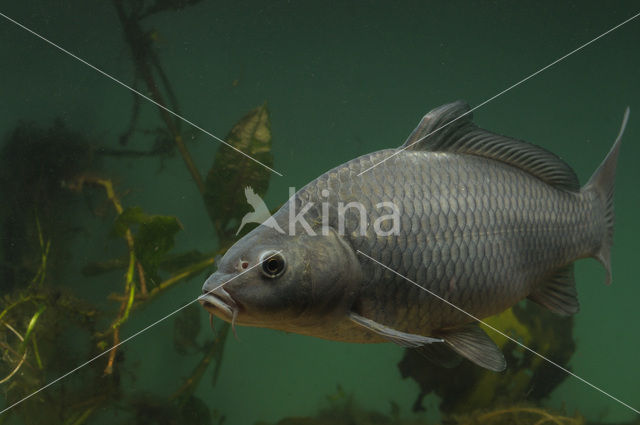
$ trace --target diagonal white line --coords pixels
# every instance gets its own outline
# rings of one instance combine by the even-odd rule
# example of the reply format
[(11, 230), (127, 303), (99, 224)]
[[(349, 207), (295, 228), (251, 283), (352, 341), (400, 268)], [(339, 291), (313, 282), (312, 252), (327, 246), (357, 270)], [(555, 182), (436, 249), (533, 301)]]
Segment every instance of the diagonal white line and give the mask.
[(118, 347), (136, 337), (184, 309), (205, 296), (210, 294), (230, 282), (253, 269), (272, 257), (282, 252), (283, 251), (276, 251), (271, 255), (240, 273), (232, 278), (184, 305), (165, 316), (159, 319), (108, 349), (90, 359), (73, 369), (50, 382), (27, 396), (12, 404), (0, 411), (0, 416), (11, 409), (51, 386), (107, 354)]
[(147, 96), (93, 65), (36, 32), (1, 12), (0, 16), (11, 22), (49, 44), (106, 77), (134, 93), (181, 120), (237, 152), (249, 159), (259, 164), (279, 176), (284, 175), (233, 146), (220, 138), (177, 113), (164, 106)]
[(392, 154), (371, 166), (358, 174), (360, 176), (365, 173), (395, 156), (414, 145), (421, 142), (428, 137), (444, 128), (461, 118), (465, 116), (518, 86), (579, 51), (617, 29), (640, 16), (640, 12), (611, 28), (598, 36), (574, 49), (568, 53), (529, 75), (523, 79), (513, 84), (505, 89), (474, 107), (465, 113), (441, 126), (414, 142), (408, 145), (398, 149)]
[(368, 255), (357, 249), (357, 253), (367, 258), (400, 277), (433, 296), (478, 322), (486, 326), (495, 332), (510, 340), (528, 351), (577, 379), (596, 390), (638, 414), (640, 414), (640, 411), (636, 409), (593, 384), (553, 361), (525, 345), (501, 331), (490, 325), (474, 315), (457, 306), (439, 295), (429, 290)]

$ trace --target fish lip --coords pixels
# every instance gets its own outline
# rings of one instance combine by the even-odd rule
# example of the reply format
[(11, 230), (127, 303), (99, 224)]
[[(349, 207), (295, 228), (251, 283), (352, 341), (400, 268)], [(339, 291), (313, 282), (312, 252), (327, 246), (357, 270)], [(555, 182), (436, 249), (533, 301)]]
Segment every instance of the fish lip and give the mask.
[(201, 305), (210, 312), (219, 311), (223, 311), (228, 317), (233, 317), (234, 313), (240, 310), (240, 306), (238, 304), (227, 291), (221, 287), (211, 291), (203, 291), (203, 294), (198, 299)]

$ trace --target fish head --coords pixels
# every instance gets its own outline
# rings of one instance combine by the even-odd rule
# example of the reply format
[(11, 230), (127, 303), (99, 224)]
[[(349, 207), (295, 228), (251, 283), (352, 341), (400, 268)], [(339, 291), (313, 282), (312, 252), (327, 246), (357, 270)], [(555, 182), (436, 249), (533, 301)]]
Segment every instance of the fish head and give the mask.
[(294, 332), (303, 333), (300, 328), (318, 326), (333, 316), (346, 314), (355, 296), (355, 290), (361, 280), (360, 264), (352, 247), (333, 230), (312, 235), (306, 234), (288, 235), (265, 226), (259, 226), (229, 248), (218, 264), (218, 270), (207, 279), (203, 286), (203, 293), (199, 301), (208, 312), (234, 324), (271, 328)]

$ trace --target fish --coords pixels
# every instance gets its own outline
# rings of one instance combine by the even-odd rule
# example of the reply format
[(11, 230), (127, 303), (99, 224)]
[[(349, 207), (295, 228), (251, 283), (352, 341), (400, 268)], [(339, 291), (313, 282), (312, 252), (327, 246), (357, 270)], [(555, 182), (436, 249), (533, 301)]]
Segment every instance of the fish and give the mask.
[(569, 164), (542, 147), (488, 131), (474, 124), (469, 104), (458, 100), (429, 111), (400, 148), (386, 149), (360, 156), (326, 172), (299, 190), (272, 216), (272, 225), (258, 226), (232, 245), (204, 284), (199, 301), (209, 313), (236, 325), (269, 328), (337, 341), (360, 343), (392, 342), (407, 348), (416, 349), (440, 365), (451, 364), (452, 356), (465, 358), (481, 367), (498, 372), (507, 368), (503, 353), (479, 325), (481, 319), (500, 313), (526, 298), (564, 317), (579, 311), (573, 263), (582, 258), (595, 258), (606, 270), (605, 284), (611, 284), (611, 248), (613, 240), (615, 174), (622, 136), (630, 113), (627, 107), (619, 134), (603, 162), (583, 187)]

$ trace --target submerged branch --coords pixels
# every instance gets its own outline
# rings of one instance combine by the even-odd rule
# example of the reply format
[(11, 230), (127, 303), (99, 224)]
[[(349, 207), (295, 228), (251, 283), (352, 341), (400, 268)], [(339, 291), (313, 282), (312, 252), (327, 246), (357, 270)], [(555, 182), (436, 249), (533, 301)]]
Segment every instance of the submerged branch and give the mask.
[[(201, 194), (205, 194), (205, 186), (201, 175), (197, 169), (180, 133), (176, 120), (168, 110), (163, 97), (155, 81), (152, 70), (152, 65), (155, 65), (156, 69), (160, 68), (158, 61), (153, 62), (153, 53), (148, 45), (148, 37), (140, 26), (138, 15), (127, 16), (122, 0), (113, 0), (119, 19), (123, 26), (126, 42), (130, 46), (136, 71), (145, 82), (151, 98), (159, 107), (159, 112), (179, 151), (185, 164), (198, 188)], [(161, 78), (171, 98), (174, 97), (165, 75), (160, 71)]]
[[(9, 375), (4, 378), (0, 380), (0, 384), (7, 382), (20, 370), (26, 359), (27, 355), (27, 350), (25, 349), (21, 359), (18, 364)], [(21, 342), (22, 345), (25, 340), (22, 335), (18, 332), (9, 324), (5, 322), (5, 326), (15, 334)]]
[(107, 364), (104, 370), (104, 375), (110, 375), (113, 371), (113, 367), (115, 362), (116, 354), (117, 349), (115, 348), (120, 344), (119, 333), (119, 328), (111, 328), (113, 331), (113, 347), (109, 353)]
[(150, 291), (145, 301), (147, 301), (163, 292), (177, 283), (192, 276), (201, 272), (208, 267), (214, 264), (216, 259), (220, 252), (194, 265), (162, 282)]
[(41, 263), (37, 272), (31, 282), (31, 285), (43, 285), (46, 275), (47, 260), (49, 255), (51, 245), (51, 241), (50, 239), (45, 243), (41, 227), (40, 220), (36, 214), (36, 227), (38, 234), (38, 238), (41, 250)]
[(22, 298), (14, 302), (5, 308), (4, 309), (0, 314), (0, 319), (1, 321), (4, 317), (6, 315), (13, 309), (18, 306), (26, 302), (30, 301), (34, 301), (36, 297), (32, 295), (28, 295), (28, 296)]
[(581, 417), (576, 417), (556, 416), (541, 408), (515, 406), (496, 410), (476, 416), (470, 423), (491, 423), (505, 416), (510, 416), (511, 418), (510, 423), (520, 423), (519, 418), (526, 415), (529, 417), (533, 416), (537, 416), (541, 418), (534, 424), (540, 424), (548, 423), (558, 425), (580, 425), (584, 424), (584, 419)]
[[(217, 257), (224, 250), (221, 250), (208, 258), (189, 267), (160, 283), (145, 295), (140, 294), (135, 297), (135, 301), (132, 308), (134, 310), (157, 296), (181, 281), (189, 278), (201, 272), (214, 264)], [(108, 299), (119, 301), (125, 300), (125, 297), (119, 294), (111, 294)]]
[[(150, 301), (176, 284), (201, 272), (214, 264), (218, 255), (227, 249), (219, 251), (202, 261), (190, 266), (179, 273), (160, 283), (145, 295), (139, 294), (134, 296), (134, 301), (131, 306), (130, 311), (136, 310), (146, 304)], [(111, 294), (108, 299), (120, 302), (129, 302), (131, 296), (125, 296), (121, 294)], [(112, 326), (106, 331), (95, 336), (103, 339), (115, 330)]]

